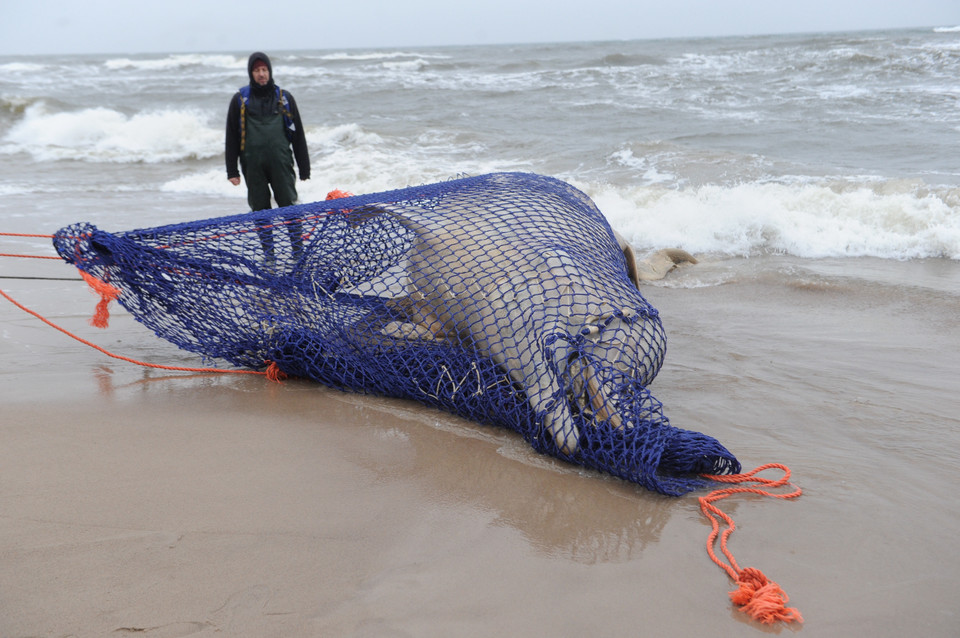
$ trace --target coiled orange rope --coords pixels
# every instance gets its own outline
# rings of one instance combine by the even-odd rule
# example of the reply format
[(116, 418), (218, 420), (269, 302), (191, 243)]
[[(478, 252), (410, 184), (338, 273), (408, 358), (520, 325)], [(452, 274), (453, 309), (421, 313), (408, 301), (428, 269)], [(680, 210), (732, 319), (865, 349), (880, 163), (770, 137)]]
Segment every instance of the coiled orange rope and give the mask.
[[(746, 473), (734, 475), (704, 475), (709, 479), (719, 482), (735, 484), (754, 484), (764, 487), (732, 487), (718, 489), (699, 499), (701, 510), (711, 522), (712, 529), (707, 542), (707, 551), (712, 560), (725, 571), (738, 584), (738, 589), (729, 593), (732, 602), (753, 618), (767, 624), (778, 621), (803, 623), (803, 618), (796, 608), (785, 607), (789, 598), (777, 583), (770, 581), (760, 570), (753, 568), (740, 568), (727, 546), (728, 538), (737, 527), (732, 518), (717, 507), (714, 503), (736, 494), (749, 493), (783, 499), (798, 498), (803, 493), (800, 488), (789, 483), (791, 473), (788, 467), (780, 464), (766, 464)], [(755, 476), (760, 472), (773, 468), (782, 470), (784, 474), (780, 479), (773, 480)], [(729, 564), (725, 563), (717, 557), (714, 548), (719, 535), (720, 547)], [(788, 485), (796, 489), (788, 493), (776, 493), (768, 490)], [(721, 519), (727, 528), (720, 534)]]
[(324, 199), (328, 201), (341, 198), (345, 198), (354, 196), (353, 193), (339, 189), (335, 189), (327, 193), (326, 198)]

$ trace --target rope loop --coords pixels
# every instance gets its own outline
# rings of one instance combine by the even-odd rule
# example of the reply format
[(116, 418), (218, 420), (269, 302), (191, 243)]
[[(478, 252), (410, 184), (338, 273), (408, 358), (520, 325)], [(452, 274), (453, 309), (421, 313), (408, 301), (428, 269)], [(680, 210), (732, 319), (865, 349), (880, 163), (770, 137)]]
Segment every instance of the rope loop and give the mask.
[[(763, 487), (744, 486), (720, 488), (699, 499), (701, 510), (711, 523), (712, 529), (707, 542), (707, 551), (713, 562), (726, 571), (739, 588), (729, 593), (732, 602), (742, 611), (761, 623), (770, 624), (778, 621), (803, 623), (803, 619), (798, 609), (786, 607), (789, 598), (776, 582), (771, 581), (757, 568), (740, 568), (727, 545), (729, 537), (736, 528), (733, 519), (713, 503), (737, 494), (750, 493), (781, 499), (793, 499), (802, 495), (802, 489), (789, 483), (791, 473), (789, 468), (781, 464), (772, 463), (760, 466), (750, 472), (734, 475), (702, 475), (708, 479), (721, 483), (755, 485)], [(784, 474), (779, 478), (774, 480), (755, 475), (767, 469), (780, 469)], [(721, 552), (728, 562), (719, 559), (714, 549), (719, 536)], [(795, 489), (785, 493), (769, 491), (788, 485)], [(727, 526), (720, 532), (721, 521)]]

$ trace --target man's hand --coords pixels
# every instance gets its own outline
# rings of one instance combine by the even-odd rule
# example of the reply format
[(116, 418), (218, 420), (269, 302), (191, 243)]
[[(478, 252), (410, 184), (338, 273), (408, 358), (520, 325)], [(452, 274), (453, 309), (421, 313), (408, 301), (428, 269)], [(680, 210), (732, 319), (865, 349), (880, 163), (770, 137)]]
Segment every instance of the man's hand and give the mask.
[(231, 177), (227, 179), (235, 186), (239, 185), (241, 181), (240, 177)]

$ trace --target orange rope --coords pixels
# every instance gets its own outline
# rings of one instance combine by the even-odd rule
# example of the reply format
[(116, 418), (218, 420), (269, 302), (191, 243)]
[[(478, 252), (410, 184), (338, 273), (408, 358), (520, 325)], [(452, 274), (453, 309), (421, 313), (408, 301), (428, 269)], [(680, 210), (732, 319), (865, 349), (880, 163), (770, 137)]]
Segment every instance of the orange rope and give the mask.
[(111, 301), (115, 301), (121, 293), (119, 289), (102, 280), (96, 278), (83, 270), (79, 270), (82, 277), (85, 280), (95, 293), (99, 294), (101, 298), (97, 305), (94, 316), (90, 321), (91, 325), (98, 328), (107, 328), (109, 316), (108, 306)]
[(16, 254), (0, 253), (0, 257), (28, 258), (39, 259), (46, 259), (61, 260), (61, 257), (57, 256), (44, 256), (36, 255)]
[(12, 233), (0, 232), (0, 236), (20, 237), (43, 238), (53, 238), (55, 235), (45, 234), (17, 233)]
[[(11, 237), (38, 238), (53, 238), (55, 235), (43, 234), (21, 233), (12, 233), (0, 232), (0, 236)], [(34, 255), (16, 254), (0, 253), (0, 257), (28, 258), (41, 259), (62, 259), (58, 256), (42, 256)]]
[(149, 363), (112, 353), (101, 347), (74, 334), (50, 321), (38, 313), (17, 302), (0, 288), (0, 295), (22, 310), (35, 317), (71, 338), (91, 347), (110, 357), (149, 368), (188, 372), (246, 374), (264, 375), (270, 380), (279, 382), (282, 378), (286, 378), (286, 374), (281, 371), (275, 362), (269, 362), (266, 371), (189, 367), (171, 366)]
[[(0, 294), (14, 305), (68, 336), (111, 357), (146, 367), (169, 370), (195, 372), (203, 372), (265, 375), (271, 381), (279, 382), (288, 377), (275, 362), (267, 362), (267, 367), (265, 371), (243, 370), (232, 370), (213, 368), (200, 368), (169, 366), (148, 363), (112, 353), (99, 346), (80, 337), (53, 323), (41, 315), (19, 303), (1, 289)], [(101, 299), (96, 308), (95, 314), (90, 323), (95, 327), (106, 328), (108, 324), (108, 304), (117, 299), (121, 291), (103, 280), (100, 280), (79, 268), (82, 277), (95, 292), (100, 295)], [(0, 232), (0, 236), (40, 238), (55, 238), (54, 234), (12, 233)], [(0, 253), (0, 257), (12, 257), (61, 260), (60, 256), (44, 256)], [(352, 196), (352, 193), (336, 190), (328, 193), (327, 200)]]
[[(738, 584), (738, 589), (729, 593), (732, 602), (753, 618), (767, 624), (780, 620), (786, 622), (804, 622), (798, 609), (785, 607), (789, 599), (777, 583), (770, 581), (760, 570), (753, 568), (740, 568), (727, 546), (728, 538), (736, 528), (734, 520), (712, 503), (740, 493), (751, 493), (783, 499), (798, 498), (803, 493), (800, 488), (789, 483), (790, 469), (782, 464), (766, 464), (746, 473), (734, 475), (703, 475), (713, 481), (735, 484), (752, 483), (765, 487), (732, 487), (718, 489), (699, 499), (701, 509), (711, 522), (712, 529), (707, 542), (707, 551), (712, 560), (725, 571)], [(781, 479), (773, 480), (755, 476), (759, 472), (773, 468), (780, 469), (785, 473)], [(714, 548), (719, 535), (720, 547), (729, 564), (725, 563), (717, 557)], [(775, 493), (768, 490), (788, 485), (796, 489), (788, 493)], [(720, 519), (727, 527), (720, 535)]]

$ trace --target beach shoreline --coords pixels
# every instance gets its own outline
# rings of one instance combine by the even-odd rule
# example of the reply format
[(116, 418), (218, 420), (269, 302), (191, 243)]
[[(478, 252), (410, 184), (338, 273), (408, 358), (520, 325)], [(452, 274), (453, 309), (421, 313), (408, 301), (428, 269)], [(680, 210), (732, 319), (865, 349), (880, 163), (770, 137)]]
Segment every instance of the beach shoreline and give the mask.
[[(0, 360), (4, 415), (0, 456), (0, 635), (462, 635), (619, 635), (643, 626), (650, 634), (739, 636), (763, 629), (729, 606), (730, 581), (703, 550), (709, 527), (697, 509), (696, 494), (674, 499), (537, 454), (517, 435), (404, 401), (335, 391), (300, 379), (276, 384), (259, 377), (162, 372), (110, 359), (60, 334), (5, 302), (0, 307), (6, 345)], [(661, 313), (668, 336), (666, 364), (651, 388), (673, 425), (715, 436), (740, 458), (746, 470), (766, 462), (785, 462), (806, 494), (793, 503), (747, 497), (726, 505), (739, 524), (730, 545), (741, 564), (759, 567), (785, 589), (806, 620), (804, 631), (817, 636), (898, 636), (922, 626), (927, 636), (951, 635), (960, 560), (951, 549), (960, 509), (945, 497), (960, 485), (957, 473), (960, 402), (951, 387), (959, 372), (954, 297), (936, 290), (958, 264), (906, 265), (936, 276), (909, 289), (897, 285), (845, 286), (837, 274), (797, 275), (791, 262), (771, 259), (758, 272), (791, 272), (790, 277), (749, 275), (714, 286), (682, 287), (691, 270), (643, 291)], [(97, 342), (130, 355), (185, 366), (197, 359), (157, 339), (120, 310)], [(54, 289), (59, 319), (81, 331), (96, 299), (76, 283), (14, 285), (19, 301), (50, 309)]]

